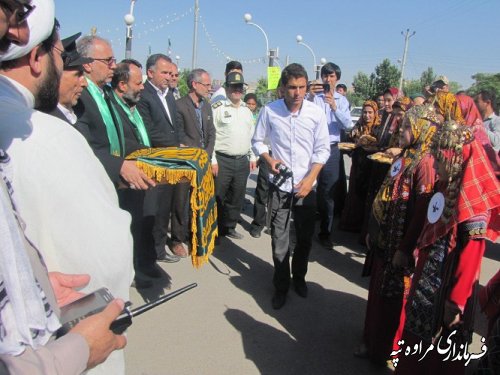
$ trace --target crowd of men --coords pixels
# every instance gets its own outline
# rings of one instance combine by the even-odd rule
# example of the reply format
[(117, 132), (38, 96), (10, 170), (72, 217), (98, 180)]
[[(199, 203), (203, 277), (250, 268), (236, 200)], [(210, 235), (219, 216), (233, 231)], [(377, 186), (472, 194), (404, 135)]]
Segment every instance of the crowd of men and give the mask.
[[(127, 339), (110, 331), (110, 324), (122, 311), (132, 283), (138, 288), (150, 288), (162, 274), (157, 262), (176, 263), (193, 251), (190, 246), (189, 183), (158, 184), (126, 157), (137, 150), (160, 147), (197, 147), (207, 152), (215, 182), (219, 235), (240, 241), (245, 236), (237, 230), (250, 172), (260, 167), (250, 236), (258, 239), (266, 226), (270, 235), (274, 265), (272, 307), (280, 310), (286, 303), (290, 285), (303, 299), (308, 297), (306, 277), (317, 212), (320, 218), (319, 243), (331, 249), (337, 186), (345, 177), (340, 143), (350, 134), (358, 145), (361, 130), (373, 125), (378, 149), (395, 159), (411, 150), (412, 140), (395, 146), (392, 141), (403, 133), (408, 103), (391, 88), (381, 95), (384, 109), (373, 101), (365, 102), (363, 117), (354, 128), (344, 85), (336, 83), (341, 79), (341, 68), (330, 61), (321, 68), (321, 81), (311, 83), (303, 66), (292, 63), (282, 70), (277, 99), (259, 109), (256, 95), (244, 95), (246, 86), (241, 63), (233, 60), (226, 65), (224, 86), (212, 94), (212, 76), (204, 69), (194, 69), (187, 75), (188, 94), (182, 98), (178, 89), (179, 71), (169, 56), (159, 53), (150, 55), (144, 65), (131, 58), (117, 63), (111, 43), (100, 37), (75, 35), (61, 40), (52, 0), (0, 0), (0, 176), (1, 217), (0, 306), (0, 358), (4, 373), (60, 374), (124, 374), (123, 348)], [(105, 285), (116, 298), (104, 311), (79, 322), (69, 333), (56, 339), (61, 306)], [(498, 171), (498, 154), (500, 146), (500, 123), (493, 94), (483, 90), (476, 98), (482, 128), (475, 133), (488, 154), (487, 170)], [(372, 205), (378, 205), (378, 191), (388, 183), (387, 168), (382, 176), (369, 176), (373, 197), (363, 197), (363, 212), (369, 205), (365, 231), (369, 231)], [(413, 98), (415, 108), (427, 106), (438, 91), (448, 94), (447, 79), (442, 76), (435, 84)], [(290, 250), (290, 226), (294, 223), (296, 236), (295, 249)], [(496, 216), (495, 196), (484, 211)], [(487, 217), (483, 235), (499, 217)], [(417, 119), (431, 121), (429, 116), (414, 110)], [(369, 348), (360, 348), (358, 356), (369, 355)], [(457, 113), (456, 105), (442, 116)], [(378, 246), (371, 237), (370, 250)], [(445, 188), (446, 198), (453, 194)]]

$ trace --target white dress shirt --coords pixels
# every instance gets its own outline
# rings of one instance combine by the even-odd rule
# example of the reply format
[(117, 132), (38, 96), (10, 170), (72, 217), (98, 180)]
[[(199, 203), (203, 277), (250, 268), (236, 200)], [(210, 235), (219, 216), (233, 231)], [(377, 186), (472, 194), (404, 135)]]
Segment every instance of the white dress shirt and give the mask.
[(149, 82), (154, 89), (156, 90), (157, 94), (165, 109), (169, 119), (171, 123), (173, 123), (171, 115), (167, 104), (166, 97), (168, 93), (168, 88), (164, 91), (163, 91), (158, 88), (150, 81)]
[(68, 109), (64, 106), (58, 102), (57, 107), (59, 109), (72, 125), (76, 124), (77, 121), (77, 117), (74, 111)]
[[(330, 149), (327, 122), (324, 112), (315, 104), (306, 100), (304, 101), (300, 110), (294, 113), (290, 112), (282, 98), (270, 103), (261, 110), (252, 141), (254, 151), (258, 156), (268, 151), (267, 141), (271, 146), (274, 159), (281, 160), (293, 173), (293, 184), (298, 184), (309, 172), (313, 163), (325, 164), (330, 155)], [(289, 178), (279, 189), (284, 191), (292, 193), (292, 182)], [(274, 175), (270, 174), (268, 178), (272, 181)]]

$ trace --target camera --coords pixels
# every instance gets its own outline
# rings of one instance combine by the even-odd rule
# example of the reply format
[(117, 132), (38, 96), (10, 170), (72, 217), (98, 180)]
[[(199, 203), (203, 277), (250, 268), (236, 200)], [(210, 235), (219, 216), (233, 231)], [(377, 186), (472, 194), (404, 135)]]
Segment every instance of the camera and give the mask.
[(286, 166), (280, 163), (276, 164), (276, 168), (278, 172), (274, 177), (272, 182), (276, 187), (280, 187), (286, 180), (293, 177), (293, 172)]

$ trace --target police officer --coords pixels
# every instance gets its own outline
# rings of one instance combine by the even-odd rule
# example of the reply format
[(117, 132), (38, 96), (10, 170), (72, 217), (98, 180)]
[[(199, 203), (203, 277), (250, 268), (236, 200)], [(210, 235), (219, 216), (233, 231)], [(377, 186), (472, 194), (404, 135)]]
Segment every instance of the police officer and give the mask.
[(218, 210), (219, 234), (225, 236), (236, 239), (240, 239), (244, 236), (237, 232), (235, 228), (243, 205), (247, 181), (249, 173), (255, 169), (256, 159), (251, 149), (251, 140), (255, 127), (252, 113), (246, 106), (242, 99), (244, 92), (244, 80), (241, 72), (231, 72), (226, 77), (225, 86), (227, 97), (212, 104), (214, 124), (216, 129), (216, 138), (214, 152), (212, 159), (212, 170), (215, 177), (215, 185)]

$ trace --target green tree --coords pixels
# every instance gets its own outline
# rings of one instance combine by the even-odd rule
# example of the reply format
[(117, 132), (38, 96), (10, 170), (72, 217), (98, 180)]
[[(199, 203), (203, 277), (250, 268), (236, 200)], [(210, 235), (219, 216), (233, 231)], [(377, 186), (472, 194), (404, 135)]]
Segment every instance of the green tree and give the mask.
[(396, 66), (391, 63), (389, 59), (384, 59), (380, 64), (375, 67), (375, 83), (376, 93), (382, 92), (391, 87), (398, 87), (399, 83), (400, 75), (400, 71)]
[(354, 93), (348, 93), (348, 99), (351, 104), (355, 106), (359, 106), (366, 100), (372, 98), (376, 95), (375, 78), (376, 78), (374, 72), (369, 76), (363, 72), (359, 72), (354, 76), (352, 85), (354, 89)]
[(497, 109), (500, 102), (500, 73), (477, 73), (471, 77), (476, 81), (467, 91), (467, 95), (474, 96), (478, 93), (483, 90), (487, 90), (495, 93), (497, 100)]
[(262, 77), (258, 80), (255, 92), (255, 93), (260, 103), (263, 105), (267, 104), (269, 102), (277, 99), (277, 95), (275, 90), (267, 90), (267, 86), (268, 84), (267, 79), (266, 77)]
[(180, 95), (183, 97), (188, 94), (189, 90), (187, 84), (187, 78), (190, 72), (190, 70), (188, 69), (184, 69), (180, 72), (179, 76), (178, 87)]
[(420, 79), (421, 88), (425, 87), (426, 86), (431, 85), (434, 81), (436, 77), (432, 67), (428, 67), (424, 72), (422, 72)]

